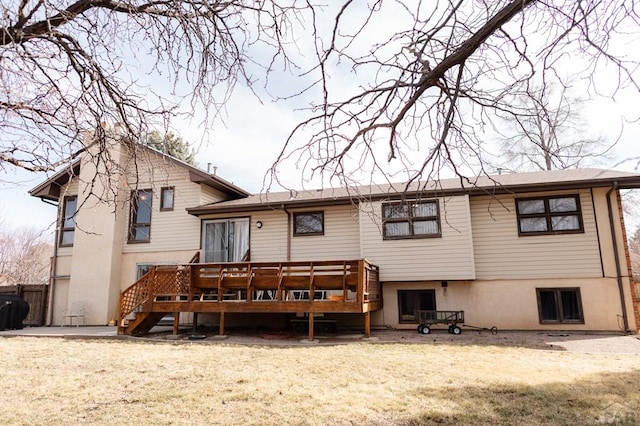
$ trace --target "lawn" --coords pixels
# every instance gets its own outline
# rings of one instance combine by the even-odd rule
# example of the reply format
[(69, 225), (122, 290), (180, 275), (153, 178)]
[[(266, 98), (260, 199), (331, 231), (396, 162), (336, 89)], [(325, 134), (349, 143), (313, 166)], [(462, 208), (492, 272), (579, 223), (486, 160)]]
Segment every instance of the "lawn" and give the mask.
[(640, 355), (585, 354), (514, 347), (443, 344), (388, 344), (352, 343), (333, 346), (236, 346), (221, 342), (166, 342), (17, 337), (0, 339), (0, 424), (9, 424), (330, 424), (407, 425), (430, 424), (640, 424)]

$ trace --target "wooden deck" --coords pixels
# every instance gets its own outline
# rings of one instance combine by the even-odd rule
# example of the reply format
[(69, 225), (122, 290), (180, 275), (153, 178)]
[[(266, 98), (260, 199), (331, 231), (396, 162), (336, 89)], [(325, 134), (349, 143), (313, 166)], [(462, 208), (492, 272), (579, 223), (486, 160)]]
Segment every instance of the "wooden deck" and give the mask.
[(370, 312), (381, 309), (382, 303), (378, 267), (364, 259), (308, 262), (251, 262), (229, 263), (198, 263), (197, 256), (188, 264), (155, 267), (120, 295), (120, 318), (118, 330), (120, 334), (146, 334), (165, 314), (174, 313), (176, 320), (173, 330), (177, 333), (179, 312), (192, 312), (197, 323), (197, 313), (220, 313), (219, 333), (223, 336), (225, 329), (225, 313), (306, 313), (309, 319), (309, 339), (313, 341), (314, 325), (314, 316), (321, 313), (362, 313), (365, 319), (365, 336), (370, 336)]

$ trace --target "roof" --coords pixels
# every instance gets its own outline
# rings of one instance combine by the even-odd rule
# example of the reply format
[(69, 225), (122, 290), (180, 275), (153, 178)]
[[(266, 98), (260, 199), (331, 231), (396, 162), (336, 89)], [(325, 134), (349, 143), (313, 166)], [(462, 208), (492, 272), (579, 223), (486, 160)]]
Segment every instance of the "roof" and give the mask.
[(29, 191), (29, 195), (36, 197), (53, 201), (58, 201), (60, 194), (60, 188), (66, 184), (73, 177), (79, 175), (80, 169), (80, 159), (77, 159), (59, 171), (46, 180)]
[[(137, 145), (140, 147), (160, 155), (165, 159), (174, 163), (188, 170), (190, 179), (194, 183), (204, 184), (228, 194), (235, 198), (250, 196), (250, 193), (239, 187), (215, 175), (212, 175), (198, 168), (178, 159), (146, 145)], [(58, 201), (60, 194), (60, 188), (64, 185), (74, 176), (78, 176), (80, 171), (80, 159), (78, 159), (29, 191), (30, 195), (36, 197), (53, 201)]]
[(187, 209), (190, 214), (197, 215), (220, 213), (242, 212), (286, 208), (321, 206), (357, 203), (363, 200), (390, 200), (406, 198), (426, 198), (430, 197), (467, 194), (472, 195), (493, 195), (509, 193), (616, 186), (621, 189), (640, 188), (640, 174), (591, 168), (492, 175), (414, 182), (409, 185), (401, 183), (380, 185), (376, 184), (354, 187), (345, 187), (324, 189), (256, 194), (245, 198), (214, 203)]

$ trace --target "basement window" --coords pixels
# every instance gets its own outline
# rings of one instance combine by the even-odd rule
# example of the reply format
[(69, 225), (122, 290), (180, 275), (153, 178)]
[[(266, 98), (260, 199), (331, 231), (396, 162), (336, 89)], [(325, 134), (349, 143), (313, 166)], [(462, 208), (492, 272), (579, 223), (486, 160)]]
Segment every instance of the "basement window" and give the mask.
[(415, 316), (414, 311), (419, 310), (436, 310), (435, 290), (431, 289), (427, 290), (398, 290), (397, 293), (398, 301), (399, 323), (415, 323)]
[(541, 324), (566, 323), (570, 323), (583, 324), (584, 322), (580, 292), (580, 288), (536, 288), (539, 314), (539, 320)]

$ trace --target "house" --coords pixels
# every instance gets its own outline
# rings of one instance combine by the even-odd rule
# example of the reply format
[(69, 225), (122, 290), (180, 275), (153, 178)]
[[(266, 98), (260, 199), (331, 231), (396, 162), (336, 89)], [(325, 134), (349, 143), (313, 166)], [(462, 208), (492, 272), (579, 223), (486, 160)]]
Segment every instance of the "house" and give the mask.
[[(130, 167), (108, 181), (94, 178), (97, 169), (88, 156), (34, 188), (31, 195), (58, 203), (60, 223), (54, 259), (50, 308), (51, 324), (62, 324), (73, 306), (82, 305), (85, 322), (96, 325), (118, 320), (123, 332), (144, 332), (169, 312), (179, 321), (218, 324), (223, 334), (225, 324), (285, 327), (300, 317), (309, 321), (311, 338), (314, 321), (337, 321), (339, 326), (370, 327), (415, 328), (414, 310), (463, 311), (467, 325), (527, 330), (637, 331), (640, 323), (639, 292), (632, 280), (619, 190), (640, 187), (640, 175), (610, 170), (586, 169), (511, 174), (404, 184), (272, 193), (251, 195), (231, 183), (148, 148), (137, 147), (135, 180), (132, 173), (131, 151), (122, 147), (119, 156)], [(113, 198), (103, 203), (87, 193), (101, 184)]]

